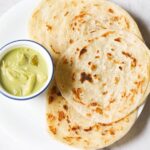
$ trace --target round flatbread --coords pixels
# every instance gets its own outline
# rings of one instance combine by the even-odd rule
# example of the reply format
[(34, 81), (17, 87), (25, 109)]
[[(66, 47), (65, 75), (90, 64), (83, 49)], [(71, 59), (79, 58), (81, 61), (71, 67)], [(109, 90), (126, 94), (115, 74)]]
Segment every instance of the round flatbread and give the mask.
[(150, 57), (148, 49), (142, 41), (133, 34), (123, 31), (107, 30), (103, 30), (91, 38), (91, 36), (80, 40), (73, 44), (64, 55), (63, 55), (58, 63), (56, 70), (56, 80), (59, 88), (64, 98), (81, 114), (95, 122), (107, 123), (111, 123), (120, 119), (124, 117), (130, 113), (138, 107), (145, 99), (145, 93), (148, 87), (150, 74), (149, 67), (150, 69)]
[(119, 29), (129, 31), (135, 34), (139, 37), (142, 38), (141, 34), (137, 25), (130, 15), (124, 10), (115, 4), (106, 0), (56, 0), (58, 1), (52, 0), (43, 0), (33, 14), (30, 21), (29, 27), (29, 31), (31, 38), (42, 44), (47, 48), (48, 48), (51, 53), (53, 57), (57, 61), (58, 57), (65, 52), (67, 48), (77, 40), (81, 39), (85, 36), (90, 35), (102, 29)]
[(57, 89), (56, 85), (53, 85), (49, 91), (47, 105), (47, 119), (48, 127), (49, 131), (54, 138), (62, 142), (70, 145), (76, 147), (84, 149), (96, 149), (103, 148), (112, 144), (121, 138), (127, 133), (134, 123), (136, 119), (137, 114), (136, 111), (123, 119), (115, 123), (107, 125), (103, 125), (99, 123), (94, 123), (81, 116), (81, 115), (74, 110), (60, 94), (59, 90)]

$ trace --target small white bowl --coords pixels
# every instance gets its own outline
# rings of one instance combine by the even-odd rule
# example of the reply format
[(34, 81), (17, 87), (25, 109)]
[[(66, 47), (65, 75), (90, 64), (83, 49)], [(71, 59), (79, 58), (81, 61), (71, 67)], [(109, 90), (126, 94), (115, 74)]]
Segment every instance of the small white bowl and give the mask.
[(28, 100), (34, 98), (38, 96), (48, 88), (48, 86), (50, 83), (53, 77), (54, 71), (54, 67), (52, 58), (50, 54), (47, 50), (46, 48), (45, 48), (40, 44), (34, 41), (28, 40), (15, 40), (17, 41), (13, 41), (7, 44), (1, 48), (0, 49), (0, 60), (9, 52), (13, 49), (19, 47), (23, 47), (23, 46), (31, 48), (41, 54), (45, 60), (47, 64), (48, 76), (48, 78), (46, 82), (43, 87), (36, 92), (28, 96), (16, 96), (12, 95), (5, 90), (1, 85), (1, 82), (0, 85), (0, 93), (7, 97), (8, 98), (15, 100)]

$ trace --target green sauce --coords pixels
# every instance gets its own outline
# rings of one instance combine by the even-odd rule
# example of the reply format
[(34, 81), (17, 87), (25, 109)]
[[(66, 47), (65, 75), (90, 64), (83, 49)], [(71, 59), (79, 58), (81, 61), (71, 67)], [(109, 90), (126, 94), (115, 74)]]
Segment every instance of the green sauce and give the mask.
[(11, 50), (13, 51), (8, 52), (2, 59), (0, 63), (0, 82), (2, 87), (8, 92), (13, 95), (18, 96), (27, 96), (32, 94), (41, 89), (43, 85), (44, 85), (48, 78), (48, 68), (46, 63), (43, 57), (39, 53), (35, 51), (30, 48), (24, 47), (21, 47), (17, 48)]

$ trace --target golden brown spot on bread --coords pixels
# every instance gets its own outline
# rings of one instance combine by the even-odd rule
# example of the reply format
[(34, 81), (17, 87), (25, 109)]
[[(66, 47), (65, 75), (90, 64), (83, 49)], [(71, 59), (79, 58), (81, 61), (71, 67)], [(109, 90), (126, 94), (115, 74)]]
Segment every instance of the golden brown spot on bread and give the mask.
[(134, 67), (132, 68), (136, 67), (136, 63), (137, 63), (135, 58), (133, 58), (133, 60), (131, 64), (131, 67)]
[(82, 138), (80, 137), (75, 137), (67, 136), (62, 138), (71, 144), (72, 140), (74, 139), (78, 141)]
[[(78, 14), (80, 15), (75, 16), (72, 21), (73, 22), (70, 26), (72, 30), (76, 30), (75, 29), (76, 24), (77, 26), (76, 21), (83, 24), (85, 22), (84, 17), (88, 14), (86, 12), (82, 11)], [(76, 29), (79, 31), (80, 31), (80, 28)], [(75, 22), (75, 23), (74, 24), (74, 22)]]
[(115, 131), (112, 127), (109, 131), (109, 132), (111, 135), (115, 135)]
[(130, 99), (131, 105), (132, 105), (135, 100), (134, 98), (134, 94)]
[(54, 16), (53, 19), (56, 19), (57, 17), (58, 16)]
[(69, 14), (68, 10), (64, 15), (65, 16), (67, 16)]
[(114, 21), (117, 21), (121, 18), (119, 16), (115, 16), (111, 19)]
[(130, 29), (130, 24), (126, 18), (125, 16), (124, 19), (125, 20), (127, 29)]
[(74, 41), (71, 39), (69, 41), (70, 44), (73, 44)]
[(95, 56), (96, 59), (100, 58), (100, 56)]
[(88, 65), (91, 65), (92, 62), (88, 62)]
[(142, 78), (141, 77), (138, 73), (138, 79)]
[(79, 51), (81, 49), (77, 48), (76, 51)]
[(80, 79), (81, 83), (85, 83), (83, 82), (87, 81), (92, 83), (93, 81), (91, 74), (88, 74), (84, 72), (81, 73), (81, 78)]
[(107, 53), (107, 57), (110, 61), (111, 60), (113, 56), (112, 55), (111, 53)]
[(113, 55), (111, 53), (107, 53), (107, 56), (111, 57)]
[(142, 85), (144, 84), (145, 80), (145, 79), (140, 80), (142, 81), (137, 81), (133, 83), (136, 84), (137, 88), (141, 91), (142, 94)]
[(74, 131), (81, 129), (80, 128), (80, 126), (76, 125), (77, 126), (74, 126), (70, 129)]
[(92, 130), (92, 127), (90, 127), (83, 130), (86, 132), (88, 132)]
[(70, 60), (70, 64), (72, 67), (73, 63), (73, 57), (71, 57)]
[(123, 67), (119, 66), (119, 69), (122, 70), (122, 68)]
[(82, 11), (81, 10), (80, 14), (74, 17), (74, 20), (80, 19), (87, 15), (87, 13)]
[(114, 33), (114, 31), (109, 31), (105, 33), (100, 36), (105, 37), (109, 36), (109, 35)]
[(102, 85), (103, 87), (106, 86), (106, 83), (103, 83)]
[(67, 105), (63, 105), (63, 108), (67, 111), (68, 110), (68, 106)]
[(46, 26), (49, 31), (53, 30), (52, 29), (52, 26), (48, 24)]
[(110, 8), (109, 7), (108, 12), (113, 13), (114, 13), (114, 10)]
[(114, 40), (114, 41), (119, 42), (121, 42), (121, 38), (119, 37), (115, 39)]
[(97, 107), (95, 111), (100, 114), (103, 114), (103, 110), (101, 108)]
[(47, 117), (49, 121), (51, 121), (55, 120), (55, 116), (52, 114), (47, 114)]
[(97, 102), (94, 102), (90, 103), (90, 106), (97, 106), (99, 104)]
[(54, 99), (54, 96), (57, 95), (57, 96), (61, 96), (61, 94), (57, 87), (55, 86), (54, 86), (51, 88), (50, 95), (51, 93), (50, 98), (53, 102)]
[(75, 75), (77, 74), (73, 73), (72, 74), (72, 81), (75, 81)]
[[(82, 24), (86, 23), (86, 21), (82, 20), (84, 21), (81, 21)], [(78, 31), (81, 31), (79, 29), (81, 28), (78, 28)]]
[(101, 127), (101, 125), (100, 124), (96, 124), (92, 127), (94, 128), (98, 131), (100, 131)]
[(107, 133), (107, 130), (105, 130), (101, 133), (104, 137)]
[(55, 127), (51, 126), (49, 126), (49, 130), (54, 134), (58, 133), (57, 132), (57, 129)]
[(57, 96), (62, 96), (60, 91), (58, 91), (57, 94)]
[(112, 103), (116, 102), (115, 101), (115, 99), (114, 98), (110, 98), (109, 102)]
[(57, 92), (57, 88), (58, 87), (54, 86), (51, 88), (51, 92), (49, 92), (53, 95), (55, 95)]
[(91, 114), (89, 113), (86, 114), (87, 117), (91, 117)]
[(119, 77), (115, 77), (115, 84), (119, 84), (118, 83), (120, 79)]
[(94, 30), (89, 33), (92, 33), (97, 32)]
[(94, 65), (91, 66), (91, 70), (94, 71), (97, 69), (97, 65), (92, 64)]
[(98, 40), (98, 37), (96, 37), (95, 40)]
[(63, 111), (59, 111), (58, 114), (58, 120), (61, 121), (64, 119), (65, 119), (65, 113)]
[[(106, 108), (105, 106), (105, 111), (110, 111), (110, 106), (109, 104)], [(104, 116), (106, 115), (105, 113)]]
[(83, 104), (81, 105), (85, 105), (86, 104), (82, 102), (82, 100), (76, 98), (76, 100), (73, 96), (73, 100), (77, 102), (78, 103)]
[(54, 96), (51, 96), (50, 94), (48, 101), (49, 105), (50, 104), (54, 101)]
[(122, 98), (126, 97), (126, 91), (122, 92), (121, 98), (122, 96)]
[(79, 57), (80, 59), (82, 55), (87, 52), (87, 51), (86, 47), (83, 47), (80, 52)]
[(67, 114), (67, 123), (70, 124), (71, 122)]
[(63, 64), (68, 64), (68, 61), (66, 57), (65, 56), (61, 59), (63, 59)]
[(130, 90), (133, 94), (137, 94), (137, 90), (136, 89), (132, 89)]
[(122, 63), (121, 62), (117, 60), (115, 60), (114, 58), (113, 63), (118, 64)]
[(122, 54), (127, 57), (131, 59), (132, 59), (131, 67), (136, 67), (137, 62), (136, 58), (133, 57), (130, 53), (123, 51)]
[(113, 48), (111, 48), (111, 51), (115, 51), (115, 49)]
[(79, 99), (80, 99), (80, 94), (82, 93), (82, 89), (80, 88), (76, 88), (78, 89), (73, 88), (72, 91), (76, 98)]
[(67, 143), (68, 141), (68, 144), (72, 145), (73, 138), (74, 139), (76, 138), (73, 137), (64, 137), (64, 141), (65, 139)]
[(58, 87), (54, 86), (51, 88), (51, 92), (49, 92), (53, 95), (57, 94), (57, 88)]
[(100, 75), (95, 74), (94, 77), (96, 79), (100, 81), (101, 80)]
[(107, 91), (101, 93), (104, 95), (105, 95), (109, 92)]
[(77, 23), (75, 21), (74, 25), (77, 26)]
[(63, 137), (63, 139), (71, 144), (73, 138), (71, 137)]
[(138, 89), (142, 84), (144, 82), (144, 78), (143, 80), (134, 82), (137, 86)]
[(95, 40), (93, 39), (89, 39), (88, 42), (91, 43)]

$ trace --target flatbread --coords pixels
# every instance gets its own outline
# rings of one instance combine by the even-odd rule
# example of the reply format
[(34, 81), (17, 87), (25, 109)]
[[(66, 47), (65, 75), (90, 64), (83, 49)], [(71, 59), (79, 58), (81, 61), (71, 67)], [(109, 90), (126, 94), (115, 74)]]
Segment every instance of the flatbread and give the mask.
[(64, 53), (69, 46), (77, 40), (83, 38), (84, 36), (91, 35), (96, 32), (102, 29), (121, 29), (135, 33), (138, 37), (142, 38), (141, 34), (137, 25), (130, 15), (124, 10), (115, 4), (106, 0), (56, 0), (58, 1), (52, 0), (43, 0), (39, 6), (35, 10), (31, 18), (29, 26), (29, 33), (31, 38), (44, 45), (51, 53), (56, 62), (60, 55)]
[(47, 119), (48, 127), (49, 131), (54, 138), (62, 142), (70, 145), (76, 147), (88, 150), (89, 149), (97, 149), (105, 147), (115, 142), (124, 136), (130, 129), (134, 123), (136, 119), (137, 113), (136, 111), (123, 119), (115, 123), (108, 125), (103, 125), (99, 123), (94, 123), (81, 116), (81, 115), (74, 110), (60, 94), (59, 90), (58, 90), (56, 85), (54, 84), (50, 89), (49, 91), (47, 105)]
[[(150, 71), (150, 57), (148, 49), (142, 41), (133, 34), (123, 31), (107, 30), (103, 30), (91, 38), (91, 36), (80, 40), (73, 44), (62, 57), (61, 57), (56, 69), (56, 80), (59, 88), (64, 98), (81, 114), (85, 117), (91, 119), (95, 122), (99, 122), (108, 124), (118, 120), (124, 117), (130, 113), (138, 107), (145, 99), (145, 93), (148, 88), (149, 83)], [(146, 95), (147, 97), (149, 90)]]

